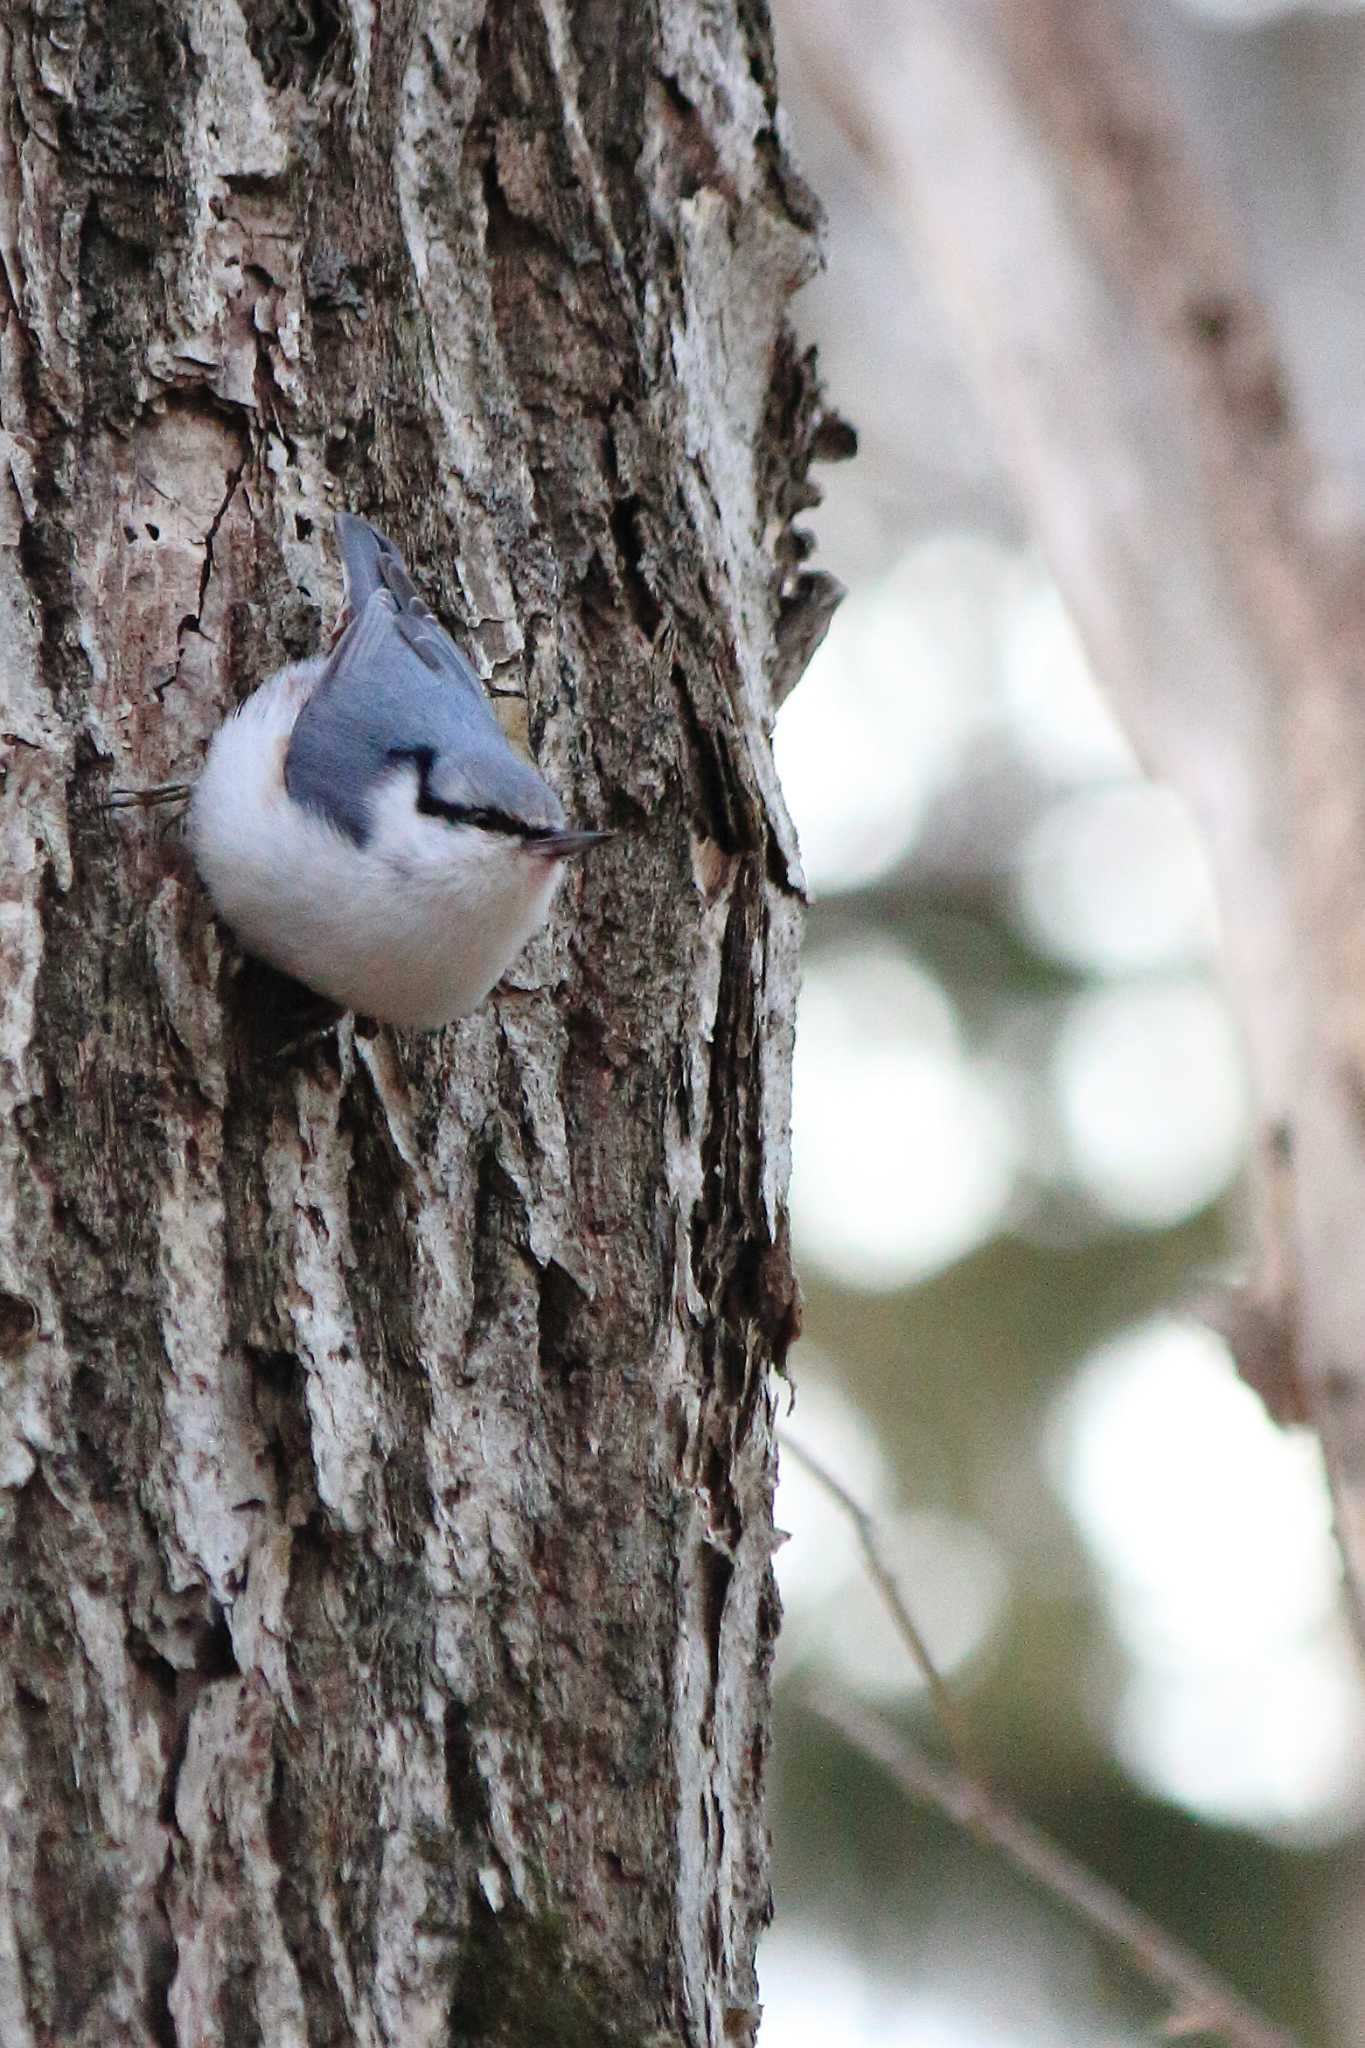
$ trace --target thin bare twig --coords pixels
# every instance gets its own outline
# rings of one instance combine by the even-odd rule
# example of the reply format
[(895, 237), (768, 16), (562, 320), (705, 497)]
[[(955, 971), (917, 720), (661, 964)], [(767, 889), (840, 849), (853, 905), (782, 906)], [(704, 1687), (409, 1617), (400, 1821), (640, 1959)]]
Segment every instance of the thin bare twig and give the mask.
[(938, 1809), (959, 1826), (993, 1848), (1124, 1953), (1134, 1970), (1172, 2000), (1175, 2008), (1166, 2030), (1172, 2036), (1200, 2032), (1221, 2034), (1229, 2048), (1299, 2048), (1294, 2036), (1263, 2018), (1190, 1951), (998, 1797), (972, 1759), (972, 1745), (961, 1708), (939, 1670), (884, 1555), (874, 1518), (824, 1463), (785, 1430), (779, 1442), (838, 1504), (856, 1532), (868, 1573), (886, 1605), (912, 1661), (925, 1683), (956, 1767), (946, 1767), (925, 1756), (883, 1720), (826, 1687), (812, 1688), (805, 1694), (813, 1710), (862, 1752), (883, 1766), (911, 1796)]
[(821, 1460), (784, 1429), (779, 1438), (782, 1450), (791, 1454), (843, 1510), (855, 1531), (870, 1578), (878, 1590), (909, 1653), (926, 1686), (938, 1723), (960, 1772), (979, 1782), (982, 1775), (974, 1757), (973, 1746), (962, 1710), (935, 1663), (925, 1639), (883, 1555), (874, 1519)]
[(1296, 2036), (1260, 2015), (1194, 1954), (975, 1779), (927, 1758), (879, 1717), (826, 1689), (806, 1695), (814, 1712), (865, 1755), (883, 1767), (912, 1798), (934, 1807), (957, 1825), (989, 1843), (1011, 1863), (1123, 1952), (1135, 1970), (1172, 2000), (1175, 2009), (1165, 2029), (1168, 2035), (1219, 2034), (1230, 2048), (1300, 2048)]

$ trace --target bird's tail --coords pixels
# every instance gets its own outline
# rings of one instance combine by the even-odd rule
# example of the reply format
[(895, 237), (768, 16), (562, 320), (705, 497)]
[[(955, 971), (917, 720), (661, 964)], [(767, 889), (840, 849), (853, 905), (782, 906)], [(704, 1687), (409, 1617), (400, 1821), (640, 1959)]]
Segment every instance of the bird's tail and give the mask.
[(401, 611), (425, 611), (400, 552), (392, 541), (363, 517), (343, 512), (336, 517), (336, 530), (345, 581), (346, 608), (358, 617), (371, 596), (380, 590), (388, 590), (398, 601)]
[(333, 676), (350, 660), (358, 659), (357, 634), (362, 636), (369, 603), (377, 594), (393, 598), (397, 610), (381, 605), (384, 621), (371, 621), (371, 629), (382, 638), (386, 627), (392, 630), (431, 672), (466, 687), (488, 721), (493, 719), (484, 687), (475, 669), (421, 598), (395, 544), (363, 517), (340, 512), (335, 521), (345, 580), (345, 604), (333, 636), (328, 676)]

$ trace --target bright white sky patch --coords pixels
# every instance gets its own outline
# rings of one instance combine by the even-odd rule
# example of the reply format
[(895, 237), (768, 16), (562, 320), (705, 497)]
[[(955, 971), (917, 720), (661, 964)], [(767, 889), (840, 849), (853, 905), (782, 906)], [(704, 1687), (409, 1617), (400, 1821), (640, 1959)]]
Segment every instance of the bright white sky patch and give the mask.
[(1070, 965), (1112, 975), (1208, 960), (1217, 932), (1213, 891), (1201, 845), (1182, 806), (1169, 790), (1143, 781), (1129, 781), (1071, 794), (1045, 812), (1028, 834), (1019, 852), (1015, 888), (1016, 913), (1029, 940)]
[[(779, 1453), (779, 1483), (774, 1510), (776, 1524), (790, 1536), (775, 1560), (786, 1620), (782, 1646), (798, 1641), (804, 1619), (863, 1573), (862, 1555), (848, 1514), (792, 1454)], [(799, 1395), (782, 1428), (809, 1448), (869, 1514), (881, 1519), (897, 1505), (895, 1484), (873, 1423), (853, 1401), (829, 1382), (830, 1366), (823, 1367), (809, 1345), (802, 1343), (794, 1365)]]
[(900, 1973), (874, 1965), (819, 1924), (783, 1918), (762, 1942), (758, 1964), (763, 2015), (759, 2048), (985, 2048), (1140, 2048), (1140, 2038), (1078, 1992), (1078, 1975), (1084, 1984), (1081, 1942), (1015, 1899), (1005, 1910), (987, 1896), (971, 1892), (953, 1900), (951, 1915), (918, 1930), (903, 1947)]
[[(896, 1481), (869, 1418), (838, 1388), (811, 1377), (819, 1357), (804, 1346), (798, 1360), (799, 1397), (782, 1431), (809, 1450), (875, 1520), (879, 1547), (940, 1669), (950, 1673), (980, 1648), (1000, 1619), (1007, 1591), (1004, 1563), (986, 1533), (960, 1517), (929, 1511), (901, 1512)], [(775, 1561), (787, 1619), (779, 1648), (780, 1668), (823, 1666), (839, 1684), (865, 1697), (889, 1699), (917, 1690), (923, 1681), (869, 1573), (851, 1518), (786, 1444), (781, 1445), (775, 1519), (788, 1536)]]
[(1353, 1650), (1343, 1631), (1286, 1647), (1273, 1659), (1245, 1660), (1221, 1672), (1175, 1673), (1141, 1667), (1130, 1675), (1119, 1710), (1115, 1734), (1118, 1753), (1135, 1780), (1157, 1794), (1212, 1821), (1249, 1827), (1305, 1845), (1328, 1843), (1352, 1833), (1365, 1812), (1361, 1762), (1365, 1735), (1365, 1712)]
[(1115, 1617), (1130, 1650), (1204, 1659), (1217, 1667), (1251, 1643), (1277, 1642), (1327, 1618), (1335, 1606), (1337, 1572), (1320, 1453), (1307, 1433), (1286, 1434), (1269, 1421), (1257, 1397), (1240, 1381), (1222, 1337), (1195, 1321), (1161, 1317), (1093, 1351), (1061, 1405), (1053, 1445), (1064, 1495), (1123, 1601)]
[(1022, 1139), (1003, 1088), (991, 1069), (969, 1057), (961, 1042), (951, 1004), (941, 987), (890, 942), (872, 940), (812, 958), (800, 1004), (794, 1072), (792, 1212), (800, 1249), (852, 1286), (889, 1289), (923, 1278), (982, 1243), (1003, 1217), (1020, 1163)]
[(1098, 990), (1079, 996), (1070, 1007), (1055, 1048), (1054, 1075), (1058, 1112), (1073, 1168), (1089, 1193), (1119, 1218), (1142, 1226), (1168, 1226), (1201, 1209), (1223, 1192), (1241, 1166), (1246, 1138), (1245, 1084), (1240, 1049), (1221, 996), (1205, 982), (1182, 980)]
[(1020, 750), (1040, 772), (1059, 782), (1086, 783), (1137, 775), (1136, 757), (1096, 682), (1077, 631), (1054, 583), (1036, 569), (1023, 578), (1002, 620), (999, 669), (1004, 708)]
[(1037, 565), (976, 534), (949, 532), (915, 543), (887, 577), (848, 598), (777, 723), (774, 752), (811, 883), (817, 893), (854, 889), (891, 871), (914, 847), (931, 807), (961, 776), (969, 749), (987, 735), (1004, 733), (1036, 773), (1063, 786), (1138, 779), (1136, 758), (1093, 677), (1080, 639), (1056, 587)]
[(966, 750), (989, 715), (1003, 597), (1018, 573), (1006, 551), (975, 536), (949, 533), (915, 545), (890, 575), (846, 601), (796, 691), (780, 713), (774, 745), (783, 788), (799, 834), (810, 885), (822, 893), (854, 888), (891, 870), (914, 844), (931, 804), (959, 773)]
[(1338, 1570), (1320, 1454), (1309, 1434), (1279, 1431), (1238, 1377), (1223, 1340), (1198, 1323), (1162, 1317), (1093, 1352), (1057, 1412), (1048, 1446), (1059, 1485), (1102, 1572), (1112, 1622), (1134, 1665), (1115, 1731), (1119, 1749), (1137, 1777), (1164, 1795), (1208, 1817), (1271, 1828), (1327, 1829), (1355, 1818), (1365, 1755), (1365, 1701), (1345, 1644), (1338, 1608)]
[[(880, 1523), (877, 1544), (938, 1670), (949, 1678), (984, 1645), (1002, 1617), (1006, 1594), (1006, 1572), (997, 1551), (983, 1531), (957, 1516), (913, 1511)], [(925, 1683), (896, 1624), (861, 1560), (844, 1585), (806, 1613), (786, 1644), (791, 1662), (822, 1667), (841, 1687), (865, 1699), (889, 1701), (921, 1689)]]

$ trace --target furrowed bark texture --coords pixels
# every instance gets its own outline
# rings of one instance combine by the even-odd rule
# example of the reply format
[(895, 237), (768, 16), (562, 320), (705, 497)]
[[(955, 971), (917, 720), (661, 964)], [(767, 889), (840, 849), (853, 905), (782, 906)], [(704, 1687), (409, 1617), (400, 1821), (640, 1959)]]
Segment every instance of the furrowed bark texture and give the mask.
[[(8, 2048), (126, 2044), (748, 2043), (757, 2025), (753, 1948), (769, 1907), (761, 1791), (773, 1628), (771, 1380), (794, 1318), (783, 1189), (800, 875), (767, 744), (772, 708), (826, 606), (793, 528), (823, 417), (783, 309), (812, 260), (812, 205), (780, 148), (767, 20), (752, 0), (618, 8), (611, 0), (265, 5), (249, 0), (53, 0), (0, 19), (0, 587), (4, 600), (0, 913), (0, 1616), (0, 2038)], [(433, 1039), (344, 1022), (331, 1043), (283, 1052), (282, 983), (242, 965), (165, 829), (96, 808), (109, 789), (193, 773), (222, 712), (274, 666), (318, 647), (338, 601), (329, 516), (363, 509), (396, 535), (437, 610), (466, 636), (575, 817), (623, 831), (566, 889), (553, 925), (479, 1015)]]

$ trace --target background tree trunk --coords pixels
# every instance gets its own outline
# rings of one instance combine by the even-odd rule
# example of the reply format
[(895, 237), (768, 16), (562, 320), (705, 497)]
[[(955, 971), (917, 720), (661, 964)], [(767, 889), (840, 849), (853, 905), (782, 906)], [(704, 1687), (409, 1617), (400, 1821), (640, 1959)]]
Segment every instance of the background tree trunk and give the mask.
[[(813, 450), (835, 443), (783, 311), (812, 258), (813, 205), (781, 151), (767, 19), (749, 0), (624, 9), (607, 0), (372, 6), (365, 0), (53, 0), (0, 22), (3, 770), (0, 954), (0, 1368), (3, 1372), (0, 2036), (7, 2048), (125, 2044), (748, 2043), (757, 2025), (753, 1949), (768, 1909), (762, 1785), (772, 1633), (771, 1380), (794, 1320), (783, 1191), (800, 876), (767, 745), (772, 707), (817, 631), (828, 597), (791, 529)], [(240, 963), (166, 831), (96, 809), (109, 787), (193, 772), (222, 710), (280, 662), (315, 649), (337, 605), (330, 514), (364, 510), (398, 538), (436, 609), (474, 644), (576, 819), (624, 831), (565, 891), (553, 926), (479, 1015), (433, 1039), (344, 1022), (333, 1043), (282, 1058), (278, 982)]]
[(1228, 989), (1239, 1010), (1258, 1112), (1253, 1256), (1246, 1287), (1204, 1307), (1227, 1331), (1244, 1375), (1281, 1420), (1311, 1420), (1323, 1443), (1352, 1626), (1365, 1647), (1365, 1267), (1358, 1250), (1365, 1195), (1365, 910), (1362, 689), (1365, 672), (1365, 541), (1346, 480), (1316, 455), (1296, 415), (1277, 337), (1184, 141), (1148, 55), (1115, 0), (903, 0), (878, 67), (855, 68), (817, 0), (790, 0), (790, 14), (852, 144), (867, 151), (939, 296), (1016, 488), (1108, 691), (1149, 768), (1181, 794), (1203, 835), (1218, 891)]

